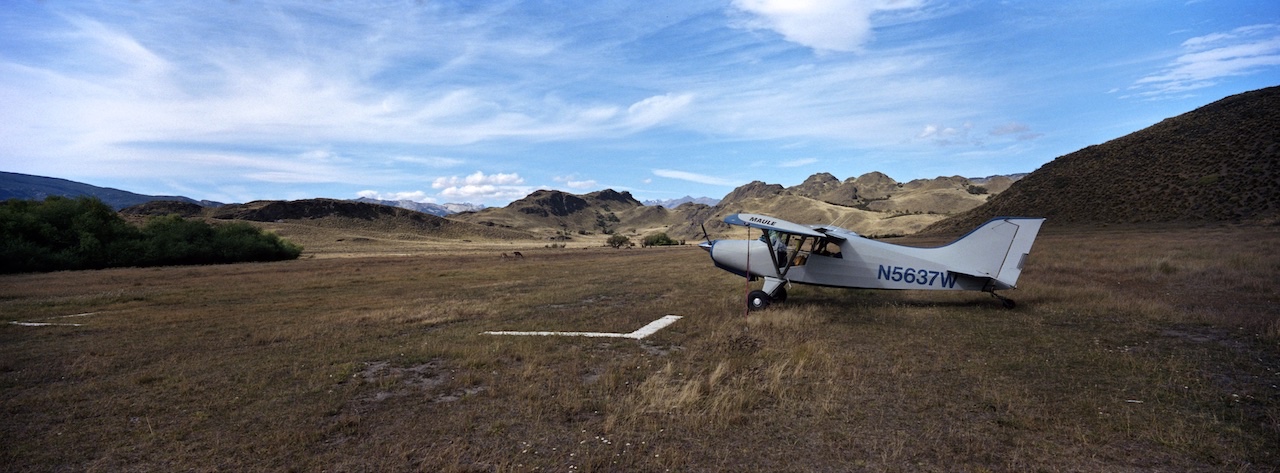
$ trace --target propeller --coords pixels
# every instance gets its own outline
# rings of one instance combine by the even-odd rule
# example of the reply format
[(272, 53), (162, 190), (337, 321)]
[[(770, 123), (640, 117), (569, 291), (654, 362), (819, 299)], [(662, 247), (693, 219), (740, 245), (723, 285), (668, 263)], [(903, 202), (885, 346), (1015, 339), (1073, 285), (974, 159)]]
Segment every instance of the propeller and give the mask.
[(698, 245), (700, 247), (709, 252), (714, 243), (710, 240), (709, 235), (705, 226), (705, 221), (700, 223), (704, 236), (705, 242)]

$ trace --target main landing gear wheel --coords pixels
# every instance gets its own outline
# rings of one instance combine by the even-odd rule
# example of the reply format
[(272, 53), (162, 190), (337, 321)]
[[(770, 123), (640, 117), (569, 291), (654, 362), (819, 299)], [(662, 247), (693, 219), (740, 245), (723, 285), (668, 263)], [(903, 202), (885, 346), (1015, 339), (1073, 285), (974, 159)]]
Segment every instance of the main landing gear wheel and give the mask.
[(778, 287), (775, 293), (772, 297), (772, 301), (778, 303), (782, 303), (786, 301), (787, 297), (786, 287)]
[(752, 311), (766, 309), (772, 301), (772, 298), (765, 292), (760, 290), (756, 290), (749, 293), (747, 300), (748, 309)]

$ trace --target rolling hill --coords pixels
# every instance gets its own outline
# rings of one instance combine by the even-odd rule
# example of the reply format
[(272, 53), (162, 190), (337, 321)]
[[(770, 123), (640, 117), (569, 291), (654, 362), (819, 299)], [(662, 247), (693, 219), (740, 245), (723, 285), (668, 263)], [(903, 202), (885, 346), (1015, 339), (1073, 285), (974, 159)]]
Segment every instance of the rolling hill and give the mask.
[(639, 232), (654, 226), (663, 227), (674, 212), (661, 207), (646, 207), (629, 193), (607, 189), (582, 195), (553, 190), (539, 190), (504, 207), (494, 207), (472, 212), (456, 213), (449, 218), (482, 225), (518, 229), (549, 237), (603, 234), (619, 232)]
[(520, 230), (473, 224), (392, 206), (334, 199), (306, 199), (293, 201), (256, 201), (243, 204), (229, 204), (214, 208), (200, 208), (187, 203), (156, 201), (122, 209), (121, 214), (138, 217), (174, 214), (189, 218), (202, 218), (220, 220), (240, 220), (270, 224), (370, 231), (370, 235), (393, 236), (397, 238), (452, 240), (474, 239), (479, 240), (508, 240), (533, 239), (533, 235)]
[(732, 229), (721, 221), (727, 215), (740, 212), (761, 213), (806, 223), (837, 223), (860, 233), (875, 235), (897, 235), (913, 233), (949, 215), (977, 207), (1007, 187), (1020, 176), (994, 176), (980, 179), (984, 186), (975, 185), (973, 180), (957, 176), (914, 180), (902, 184), (881, 173), (874, 172), (842, 181), (828, 173), (815, 174), (798, 185), (790, 187), (755, 181), (734, 189), (714, 205), (687, 203), (672, 209), (660, 206), (646, 206), (627, 193), (606, 190), (580, 195), (552, 190), (540, 190), (505, 207), (455, 214), (449, 218), (485, 225), (525, 230), (548, 238), (599, 238), (602, 234), (617, 233), (632, 236), (664, 232), (676, 239), (701, 239), (703, 223), (711, 237), (725, 236)]
[(1047, 217), (1050, 225), (1085, 224), (1195, 222), (1228, 222), (1274, 224), (1280, 221), (1280, 87), (1272, 87), (1231, 96), (1116, 139), (1068, 154), (1047, 163), (983, 205), (928, 227), (925, 233), (952, 233), (973, 227), (997, 215)]
[(112, 188), (106, 188), (64, 179), (7, 172), (0, 172), (0, 200), (16, 199), (25, 200), (42, 200), (50, 196), (78, 197), (83, 196), (95, 197), (117, 210), (151, 201), (179, 201), (204, 206), (218, 206), (222, 203), (207, 201), (201, 201), (179, 196), (162, 196), (144, 195)]

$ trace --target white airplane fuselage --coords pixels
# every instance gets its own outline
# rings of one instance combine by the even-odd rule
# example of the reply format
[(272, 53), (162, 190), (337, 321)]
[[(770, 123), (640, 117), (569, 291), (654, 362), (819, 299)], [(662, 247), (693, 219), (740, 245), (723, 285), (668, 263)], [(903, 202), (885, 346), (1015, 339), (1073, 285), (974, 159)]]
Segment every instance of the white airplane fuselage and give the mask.
[[(718, 267), (739, 275), (750, 273), (753, 278), (775, 278), (797, 283), (823, 286), (878, 289), (962, 290), (984, 290), (989, 283), (987, 278), (979, 278), (951, 272), (943, 265), (915, 253), (929, 249), (906, 247), (859, 238), (839, 242), (839, 256), (815, 253), (801, 254), (804, 259), (803, 264), (789, 266), (784, 274), (774, 263), (769, 246), (764, 242), (757, 240), (719, 240), (712, 242), (710, 250), (712, 258)], [(749, 244), (751, 250), (749, 258), (746, 248)], [(1008, 289), (997, 286), (993, 289)]]
[[(763, 292), (770, 296), (786, 297), (782, 287), (786, 282), (835, 287), (904, 290), (965, 290), (990, 292), (1014, 288), (1044, 218), (1003, 217), (990, 220), (964, 236), (947, 245), (931, 248), (909, 247), (871, 240), (839, 227), (825, 226), (808, 227), (761, 215), (737, 214), (726, 217), (726, 223), (762, 229), (761, 239), (745, 240), (717, 240), (702, 244), (717, 267), (741, 276), (765, 279)], [(997, 295), (1011, 307), (1013, 302)]]

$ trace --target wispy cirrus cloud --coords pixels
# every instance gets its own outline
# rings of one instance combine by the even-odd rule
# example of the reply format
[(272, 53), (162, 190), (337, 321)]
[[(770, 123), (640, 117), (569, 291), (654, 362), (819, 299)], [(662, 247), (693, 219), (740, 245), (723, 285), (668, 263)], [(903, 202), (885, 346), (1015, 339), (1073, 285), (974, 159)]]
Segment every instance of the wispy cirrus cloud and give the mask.
[[(579, 191), (607, 184), (666, 194), (704, 193), (757, 179), (799, 182), (813, 165), (836, 174), (878, 170), (902, 179), (925, 173), (963, 173), (973, 160), (938, 159), (940, 145), (951, 156), (987, 156), (986, 168), (1026, 171), (1048, 158), (1094, 142), (1158, 112), (1112, 109), (1085, 93), (1130, 84), (1129, 97), (1166, 99), (1167, 110), (1187, 110), (1220, 96), (1258, 87), (1261, 75), (1275, 71), (1280, 27), (1255, 20), (1276, 17), (1274, 2), (1215, 0), (1213, 5), (1122, 2), (1102, 8), (1046, 2), (940, 2), (924, 0), (699, 0), (663, 3), (581, 2), (567, 9), (557, 2), (459, 2), (343, 3), (297, 0), (264, 0), (252, 2), (13, 2), (0, 12), (0, 166), (9, 171), (55, 176), (157, 194), (181, 193), (217, 200), (340, 195), (381, 188), (379, 195), (502, 204), (545, 183)], [(1185, 35), (1206, 25), (1254, 25)], [(695, 161), (702, 174), (670, 168)], [(993, 150), (998, 146), (1022, 152), (1020, 159)], [(1168, 44), (1170, 28), (1185, 36)], [(1063, 38), (1097, 38), (1089, 44)], [(1060, 59), (1043, 62), (1045, 50)]]
[(583, 179), (575, 175), (571, 175), (567, 176), (557, 176), (553, 178), (554, 181), (560, 183), (569, 188), (576, 190), (585, 190), (597, 188), (599, 185), (597, 181), (592, 179)]
[(1230, 77), (1254, 74), (1280, 66), (1280, 24), (1260, 24), (1236, 28), (1227, 32), (1220, 32), (1191, 38), (1180, 44), (1183, 53), (1159, 71), (1137, 80), (1131, 88), (1136, 90), (1134, 96), (1145, 98), (1157, 98), (1170, 96), (1213, 86), (1223, 79)]
[(644, 128), (656, 125), (679, 113), (693, 101), (693, 95), (688, 93), (680, 94), (670, 93), (652, 96), (631, 105), (627, 110), (628, 117), (627, 122), (631, 126)]
[(657, 176), (671, 179), (675, 179), (704, 184), (723, 186), (734, 186), (739, 184), (739, 182), (726, 178), (701, 174), (690, 172), (666, 169), (653, 169), (653, 174)]
[(777, 164), (778, 167), (787, 168), (795, 168), (802, 167), (817, 163), (819, 160), (816, 158), (800, 158), (796, 159), (784, 161)]
[(1027, 141), (1034, 140), (1043, 136), (1043, 133), (1036, 132), (1027, 124), (1015, 122), (1011, 122), (993, 128), (989, 131), (989, 135), (997, 137), (1012, 136), (1019, 141)]

